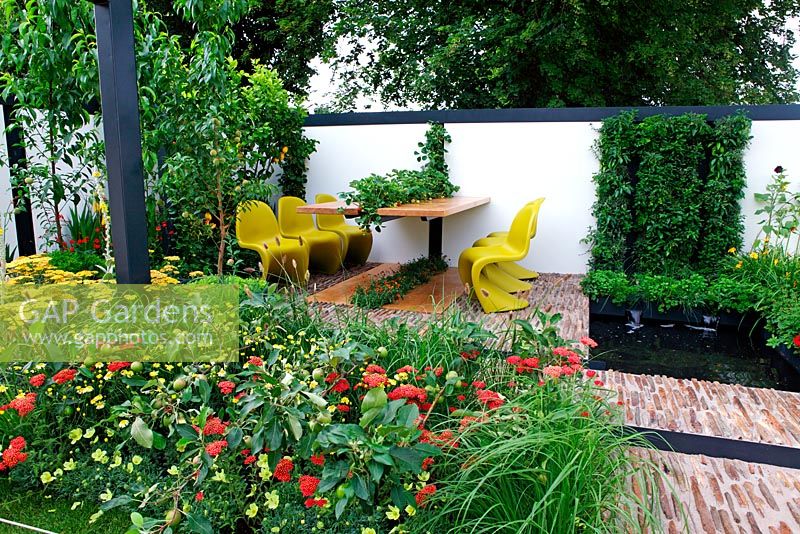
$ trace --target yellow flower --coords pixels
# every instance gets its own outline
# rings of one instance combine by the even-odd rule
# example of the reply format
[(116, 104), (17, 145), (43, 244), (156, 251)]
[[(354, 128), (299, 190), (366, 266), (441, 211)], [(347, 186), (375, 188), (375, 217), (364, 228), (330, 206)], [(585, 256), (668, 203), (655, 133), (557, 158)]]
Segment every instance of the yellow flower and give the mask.
[(751, 252), (749, 255), (749, 257), (755, 260), (756, 260), (759, 258), (759, 254), (755, 252)]
[(273, 491), (266, 493), (266, 504), (269, 509), (272, 510), (276, 509), (279, 505), (280, 501), (279, 495), (278, 495), (277, 491), (273, 490)]
[(106, 452), (102, 449), (97, 449), (93, 452), (91, 456), (94, 461), (104, 464), (108, 462), (108, 456)]
[(416, 512), (416, 508), (410, 505), (407, 505), (405, 508), (405, 512), (410, 516), (414, 516)]
[(392, 505), (389, 505), (389, 509), (386, 513), (386, 517), (391, 520), (398, 520), (400, 517), (400, 508)]
[(728, 253), (732, 253), (731, 254), (735, 253), (737, 249), (735, 248), (737, 247), (732, 247), (728, 249)]
[(738, 269), (742, 268), (743, 263), (740, 261), (736, 264), (735, 268)]
[(256, 516), (258, 512), (258, 507), (255, 503), (251, 503), (248, 507), (244, 514), (251, 518), (252, 518)]
[(102, 502), (106, 502), (112, 499), (113, 497), (113, 493), (109, 490), (107, 489), (99, 495), (99, 497)]
[(369, 527), (362, 527), (361, 532), (361, 534), (376, 534), (376, 532), (373, 528)]
[(71, 459), (63, 463), (63, 469), (66, 471), (70, 471), (74, 470), (77, 466), (76, 462), (73, 460), (75, 459)]
[(124, 428), (128, 426), (129, 422), (129, 420), (125, 419), (121, 419), (118, 424), (119, 428)]
[(45, 471), (40, 475), (40, 479), (42, 483), (47, 484), (55, 480), (55, 479), (49, 471)]
[(217, 482), (227, 483), (228, 481), (225, 474), (224, 470), (219, 470), (212, 478), (213, 481), (219, 481)]
[(131, 459), (131, 461), (134, 465), (138, 465), (137, 466), (141, 464), (143, 460), (141, 456), (137, 455), (134, 455)]

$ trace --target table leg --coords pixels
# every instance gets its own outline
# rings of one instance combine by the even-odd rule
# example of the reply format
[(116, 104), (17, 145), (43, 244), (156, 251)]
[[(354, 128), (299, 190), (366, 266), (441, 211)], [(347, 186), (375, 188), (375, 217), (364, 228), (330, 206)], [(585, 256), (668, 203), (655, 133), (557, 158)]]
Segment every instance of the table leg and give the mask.
[(429, 241), (428, 254), (429, 258), (442, 257), (443, 229), (443, 218), (438, 217), (427, 219), (429, 227)]

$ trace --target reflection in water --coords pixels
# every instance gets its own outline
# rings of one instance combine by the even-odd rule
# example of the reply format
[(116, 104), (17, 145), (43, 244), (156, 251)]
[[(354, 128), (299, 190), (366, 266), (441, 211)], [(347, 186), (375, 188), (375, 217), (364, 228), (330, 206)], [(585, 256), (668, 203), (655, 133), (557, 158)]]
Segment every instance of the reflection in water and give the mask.
[(702, 326), (641, 324), (635, 316), (627, 325), (622, 320), (592, 319), (590, 326), (591, 335), (600, 345), (592, 353), (593, 359), (606, 362), (608, 368), (631, 373), (661, 375), (679, 378), (694, 378), (731, 384), (781, 389), (792, 389), (775, 367), (781, 363), (770, 351), (754, 344), (745, 332), (728, 329), (716, 330), (716, 318), (709, 318)]

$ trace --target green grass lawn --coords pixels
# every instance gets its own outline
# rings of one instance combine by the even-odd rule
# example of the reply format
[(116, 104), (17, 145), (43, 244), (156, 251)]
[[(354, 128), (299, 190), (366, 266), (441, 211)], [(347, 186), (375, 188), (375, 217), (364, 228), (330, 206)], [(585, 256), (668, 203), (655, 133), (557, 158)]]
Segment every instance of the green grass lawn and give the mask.
[[(39, 528), (65, 534), (85, 534), (89, 532), (100, 534), (123, 534), (130, 524), (128, 513), (113, 509), (91, 526), (88, 522), (91, 515), (96, 512), (96, 507), (90, 504), (79, 507), (75, 510), (71, 510), (73, 501), (46, 498), (44, 494), (35, 492), (16, 492), (7, 480), (0, 480), (0, 518), (14, 521)], [(32, 531), (0, 523), (0, 534), (30, 534)]]

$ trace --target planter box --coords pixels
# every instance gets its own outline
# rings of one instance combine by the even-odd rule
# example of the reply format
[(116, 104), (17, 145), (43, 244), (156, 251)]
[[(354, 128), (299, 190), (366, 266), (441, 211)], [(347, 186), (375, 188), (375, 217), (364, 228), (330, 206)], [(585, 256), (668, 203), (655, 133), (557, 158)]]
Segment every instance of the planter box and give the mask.
[[(664, 323), (685, 323), (703, 325), (703, 312), (693, 309), (686, 310), (679, 308), (674, 308), (661, 313), (655, 305), (645, 302), (636, 307), (642, 310), (642, 320)], [(591, 299), (590, 304), (590, 314), (598, 316), (619, 317), (627, 317), (630, 308), (619, 306), (607, 299)], [(719, 316), (719, 326), (738, 327), (746, 321), (747, 315), (742, 314), (722, 312)]]

